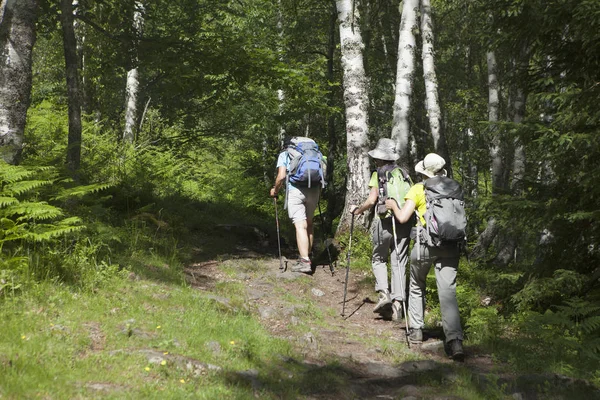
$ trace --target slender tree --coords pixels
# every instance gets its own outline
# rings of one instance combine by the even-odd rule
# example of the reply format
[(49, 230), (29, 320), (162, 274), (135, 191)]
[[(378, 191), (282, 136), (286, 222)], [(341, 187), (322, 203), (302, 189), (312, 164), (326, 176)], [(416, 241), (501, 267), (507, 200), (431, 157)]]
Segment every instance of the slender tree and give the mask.
[(441, 124), (441, 112), (438, 94), (438, 84), (435, 67), (434, 46), (434, 36), (432, 15), (431, 4), (430, 0), (421, 0), (421, 22), (423, 75), (425, 84), (426, 109), (435, 151), (447, 160), (446, 168), (451, 176), (452, 172), (450, 158), (446, 144), (445, 136)]
[[(345, 204), (338, 228), (338, 232), (348, 227), (350, 206), (360, 204), (368, 194), (368, 186), (370, 175), (368, 154), (368, 117), (367, 112), (368, 100), (367, 81), (363, 61), (363, 43), (358, 22), (358, 8), (353, 6), (353, 0), (338, 0), (336, 4), (339, 24), (341, 49), (341, 60), (343, 72), (343, 83), (346, 123), (347, 162), (348, 168), (346, 186), (346, 195)], [(368, 218), (363, 218), (362, 222), (366, 226)]]
[(138, 42), (142, 32), (144, 19), (143, 16), (144, 7), (141, 1), (136, 1), (134, 5), (133, 22), (132, 30), (134, 35), (131, 42), (130, 54), (131, 62), (130, 68), (127, 72), (126, 87), (125, 116), (125, 123), (123, 135), (123, 141), (129, 143), (133, 143), (135, 139), (136, 122), (139, 120), (138, 109), (139, 84), (138, 57)]
[(409, 148), (410, 132), (409, 117), (411, 109), (411, 99), (413, 87), (413, 82), (415, 66), (415, 58), (416, 40), (413, 32), (417, 26), (417, 11), (419, 4), (419, 0), (405, 0), (403, 4), (401, 20), (399, 32), (398, 55), (395, 95), (393, 114), (392, 138), (396, 141), (400, 157), (399, 163), (406, 165), (410, 165), (410, 152)]
[(3, 160), (12, 164), (18, 163), (21, 155), (27, 111), (30, 103), (32, 79), (32, 51), (36, 37), (35, 23), (36, 24), (38, 4), (37, 0), (3, 0), (0, 4), (0, 44), (1, 48), (0, 61), (0, 153)]
[(70, 171), (74, 172), (79, 168), (81, 159), (81, 142), (82, 134), (81, 111), (81, 102), (80, 98), (77, 47), (74, 29), (74, 21), (72, 0), (61, 0), (61, 20), (65, 58), (67, 94), (68, 94), (68, 116), (69, 122), (68, 145), (66, 159), (67, 166)]

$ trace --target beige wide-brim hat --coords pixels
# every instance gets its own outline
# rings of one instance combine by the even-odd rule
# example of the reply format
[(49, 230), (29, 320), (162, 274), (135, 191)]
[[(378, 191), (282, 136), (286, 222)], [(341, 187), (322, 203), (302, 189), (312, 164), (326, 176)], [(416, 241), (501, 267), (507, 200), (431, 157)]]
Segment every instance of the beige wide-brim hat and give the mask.
[(396, 150), (396, 145), (394, 140), (385, 138), (381, 138), (378, 142), (375, 148), (367, 153), (369, 156), (375, 159), (390, 161), (395, 161), (399, 159), (399, 155)]
[(446, 162), (442, 157), (437, 154), (433, 153), (428, 153), (423, 160), (418, 163), (415, 167), (415, 171), (426, 176), (430, 178), (436, 175), (442, 175), (444, 176), (448, 173), (443, 168)]

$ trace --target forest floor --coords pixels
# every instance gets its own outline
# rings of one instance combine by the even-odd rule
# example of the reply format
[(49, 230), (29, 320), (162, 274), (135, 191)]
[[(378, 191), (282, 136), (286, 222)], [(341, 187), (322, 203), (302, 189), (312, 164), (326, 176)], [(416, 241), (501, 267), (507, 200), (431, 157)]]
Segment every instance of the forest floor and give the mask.
[[(372, 312), (376, 295), (370, 284), (365, 284), (366, 272), (349, 269), (346, 302), (343, 306), (346, 269), (338, 269), (332, 275), (328, 265), (318, 265), (312, 275), (291, 272), (289, 267), (282, 273), (278, 258), (238, 245), (236, 254), (230, 258), (196, 261), (187, 266), (186, 273), (189, 283), (197, 289), (210, 292), (222, 281), (235, 282), (245, 288), (245, 305), (274, 336), (289, 341), (302, 359), (292, 361), (306, 366), (305, 386), (301, 390), (304, 399), (477, 399), (500, 398), (514, 399), (565, 398), (581, 398), (573, 390), (579, 383), (558, 375), (517, 374), (508, 365), (497, 362), (482, 350), (465, 342), (465, 362), (455, 362), (446, 357), (440, 329), (428, 332), (422, 345), (407, 344), (404, 321), (396, 322)], [(335, 382), (323, 382), (319, 378), (333, 371), (336, 377)], [(267, 384), (254, 379), (252, 385), (263, 390)], [(582, 398), (591, 398), (599, 393), (593, 390)]]

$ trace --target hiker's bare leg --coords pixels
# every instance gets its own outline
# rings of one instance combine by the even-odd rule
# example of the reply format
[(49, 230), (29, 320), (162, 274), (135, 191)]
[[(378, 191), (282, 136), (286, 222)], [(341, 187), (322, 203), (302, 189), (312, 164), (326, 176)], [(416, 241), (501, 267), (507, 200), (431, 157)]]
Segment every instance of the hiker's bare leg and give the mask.
[(295, 223), (296, 235), (296, 239), (299, 253), (300, 257), (308, 259), (309, 257), (309, 251), (312, 240), (312, 222), (311, 225), (311, 231), (309, 236), (308, 229), (308, 224), (307, 220), (303, 220)]

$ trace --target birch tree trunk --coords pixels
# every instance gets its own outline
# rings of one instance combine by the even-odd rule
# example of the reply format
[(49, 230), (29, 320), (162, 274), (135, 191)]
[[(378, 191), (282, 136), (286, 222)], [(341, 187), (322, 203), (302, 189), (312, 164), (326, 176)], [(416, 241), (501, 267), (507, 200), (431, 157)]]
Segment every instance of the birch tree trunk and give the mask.
[(500, 102), (499, 89), (499, 85), (497, 77), (497, 64), (495, 54), (492, 50), (487, 53), (488, 81), (488, 121), (490, 122), (491, 136), (490, 156), (491, 160), (492, 186), (492, 194), (496, 194), (501, 190), (505, 188), (504, 181), (504, 164), (501, 152), (501, 146), (498, 127)]
[(74, 21), (72, 0), (61, 0), (61, 22), (63, 33), (63, 41), (65, 58), (67, 91), (68, 99), (68, 117), (69, 121), (68, 144), (66, 160), (67, 166), (70, 171), (74, 172), (80, 167), (82, 130), (81, 119), (81, 103), (79, 85), (77, 46), (74, 29)]
[[(491, 134), (491, 144), (490, 151), (492, 182), (492, 195), (496, 195), (503, 186), (503, 179), (504, 171), (503, 162), (501, 157), (500, 144), (497, 124), (499, 120), (499, 85), (497, 77), (497, 63), (494, 51), (488, 51), (487, 56), (488, 82), (488, 119), (490, 124)], [(496, 237), (499, 231), (495, 218), (491, 217), (488, 220), (485, 230), (479, 235), (477, 243), (473, 248), (472, 255), (475, 259), (483, 257), (485, 253)]]
[(32, 79), (32, 50), (36, 37), (35, 23), (36, 24), (38, 4), (37, 0), (3, 0), (0, 4), (0, 44), (1, 48), (0, 61), (0, 156), (6, 163), (17, 164), (20, 160), (22, 149), (27, 110), (30, 103)]
[(141, 2), (135, 2), (135, 8), (133, 16), (133, 30), (135, 37), (132, 41), (131, 48), (131, 69), (127, 72), (126, 91), (125, 123), (123, 137), (123, 141), (127, 143), (133, 143), (135, 139), (136, 122), (139, 116), (138, 111), (139, 79), (138, 62), (138, 39), (141, 35), (143, 27), (143, 15), (144, 7)]
[[(523, 181), (525, 174), (525, 169), (526, 157), (524, 147), (520, 139), (515, 139), (515, 146), (513, 164), (513, 175), (511, 183), (511, 191), (515, 194), (519, 194), (523, 188)], [(519, 124), (523, 121), (525, 112), (525, 104), (526, 98), (523, 90), (520, 87), (515, 89), (515, 97), (513, 103), (513, 123)]]
[(446, 168), (450, 176), (452, 175), (450, 156), (449, 156), (444, 134), (441, 128), (441, 113), (438, 94), (438, 83), (435, 69), (433, 25), (430, 0), (421, 0), (421, 21), (422, 45), (422, 50), (423, 72), (425, 85), (426, 103), (426, 110), (432, 136), (436, 153), (440, 155), (447, 161)]
[[(339, 23), (341, 50), (341, 61), (343, 73), (343, 84), (346, 124), (347, 158), (348, 171), (347, 176), (345, 205), (340, 220), (337, 233), (339, 233), (348, 227), (350, 218), (349, 206), (361, 204), (367, 196), (369, 190), (368, 185), (370, 177), (368, 153), (368, 93), (362, 53), (364, 47), (358, 23), (358, 8), (353, 6), (353, 0), (337, 0), (336, 5)], [(366, 227), (368, 218), (362, 217), (361, 223)]]
[(415, 56), (416, 40), (413, 32), (417, 26), (417, 9), (419, 5), (419, 0), (404, 0), (403, 5), (399, 34), (398, 55), (398, 60), (396, 80), (396, 90), (393, 111), (392, 139), (396, 141), (398, 151), (400, 156), (399, 163), (403, 165), (410, 165), (410, 151), (409, 147), (410, 133), (409, 119), (411, 108), (411, 101), (413, 81), (415, 65)]

